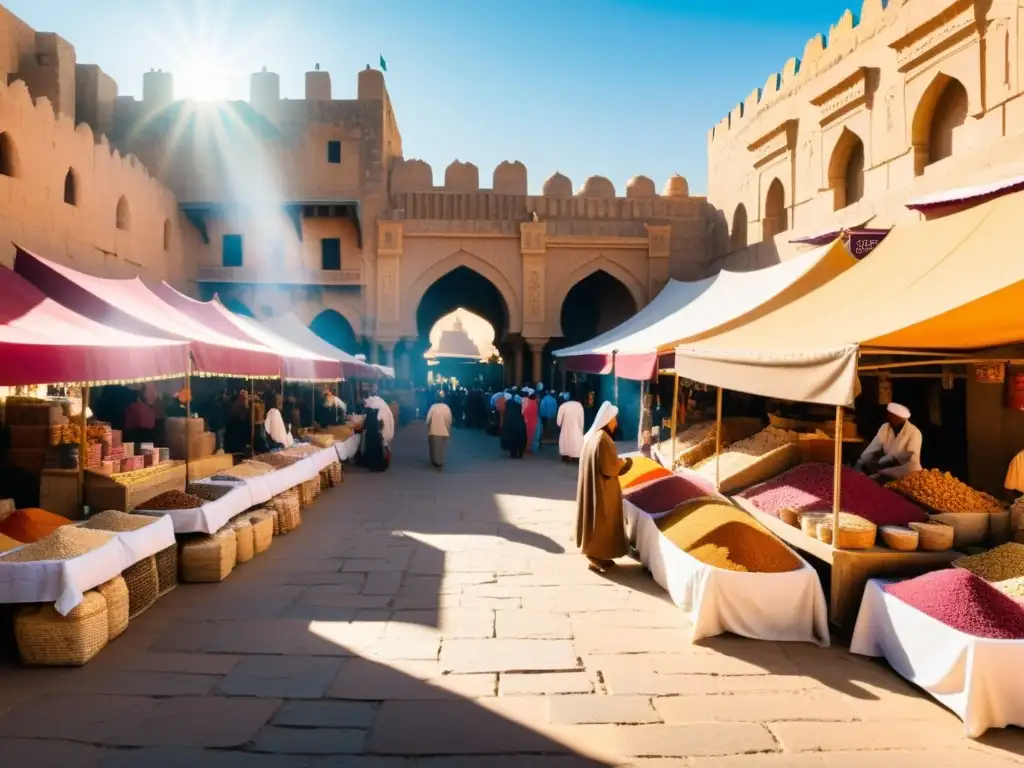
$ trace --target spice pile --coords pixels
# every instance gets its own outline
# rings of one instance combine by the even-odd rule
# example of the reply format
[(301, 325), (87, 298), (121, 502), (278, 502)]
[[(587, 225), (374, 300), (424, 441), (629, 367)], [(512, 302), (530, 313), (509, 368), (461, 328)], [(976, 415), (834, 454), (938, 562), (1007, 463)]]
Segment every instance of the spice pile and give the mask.
[(2, 534), (0, 534), (0, 553), (6, 552), (23, 545), (23, 542), (17, 540)]
[[(823, 463), (806, 463), (793, 468), (768, 481), (737, 495), (751, 503), (765, 513), (778, 517), (781, 510), (787, 508), (800, 512), (831, 510), (833, 501), (833, 466)], [(898, 494), (881, 487), (865, 475), (845, 466), (842, 470), (842, 488), (841, 509), (860, 516), (879, 526), (892, 525), (905, 527), (911, 522), (927, 522), (927, 516), (920, 508)]]
[(979, 554), (960, 558), (954, 561), (953, 565), (973, 573), (999, 590), (1017, 599), (1024, 599), (1024, 544), (1011, 542)]
[(71, 520), (43, 509), (37, 508), (25, 508), (16, 510), (0, 521), (0, 533), (22, 543), (29, 543), (37, 541), (49, 535), (60, 528), (71, 524)]
[(740, 572), (777, 573), (793, 571), (800, 567), (800, 561), (787, 547), (746, 513), (724, 502), (712, 500), (697, 500), (656, 521), (659, 530), (678, 547), (703, 563), (721, 569)]
[(632, 464), (628, 472), (618, 477), (620, 486), (625, 489), (644, 484), (660, 478), (669, 477), (672, 473), (653, 460), (642, 456), (632, 457)]
[[(727, 477), (746, 469), (756, 463), (759, 459), (772, 451), (799, 440), (799, 433), (779, 429), (770, 426), (750, 437), (733, 443), (719, 456), (721, 478)], [(694, 465), (694, 470), (711, 480), (715, 478), (716, 466), (716, 459), (713, 455)]]
[(201, 482), (189, 484), (188, 489), (188, 493), (196, 496), (206, 501), (214, 501), (218, 499), (240, 487), (239, 485), (234, 484), (227, 482), (211, 482), (209, 483)]
[(184, 465), (185, 461), (173, 461), (161, 462), (150, 467), (145, 468), (122, 473), (116, 473), (110, 476), (112, 480), (122, 485), (131, 485), (142, 481), (154, 475), (163, 473), (175, 467)]
[(624, 494), (625, 498), (645, 512), (652, 515), (667, 512), (688, 501), (698, 498), (710, 497), (715, 495), (713, 488), (702, 480), (673, 475), (639, 488), (627, 490)]
[[(699, 422), (676, 435), (674, 454), (676, 466), (689, 466), (707, 455), (705, 450), (696, 451), (697, 448), (708, 442), (713, 446), (715, 438), (717, 426), (714, 421)], [(659, 443), (657, 450), (664, 461), (670, 462), (673, 455), (672, 440)]]
[(949, 473), (935, 469), (914, 472), (896, 481), (888, 483), (886, 487), (898, 491), (939, 512), (946, 513), (998, 513), (1003, 511), (1004, 507), (997, 499), (983, 492), (975, 490)]
[(256, 457), (257, 461), (267, 464), (277, 469), (288, 467), (302, 459), (298, 456), (290, 456), (280, 452), (278, 453), (271, 453), (261, 454)]
[(977, 576), (959, 567), (934, 572), (905, 581), (885, 585), (885, 591), (912, 607), (952, 628), (975, 637), (993, 639), (1024, 639), (1024, 608)]
[(97, 531), (87, 530), (74, 526), (64, 526), (38, 541), (0, 556), (0, 562), (27, 562), (61, 560), (66, 560), (83, 555), (102, 546), (113, 538), (110, 534)]
[(125, 532), (137, 530), (155, 522), (160, 518), (139, 514), (130, 514), (115, 510), (107, 510), (91, 517), (80, 527), (115, 532)]
[(193, 509), (201, 507), (205, 503), (203, 499), (195, 495), (175, 490), (170, 490), (157, 495), (145, 502), (139, 507), (149, 510), (160, 511), (164, 510)]

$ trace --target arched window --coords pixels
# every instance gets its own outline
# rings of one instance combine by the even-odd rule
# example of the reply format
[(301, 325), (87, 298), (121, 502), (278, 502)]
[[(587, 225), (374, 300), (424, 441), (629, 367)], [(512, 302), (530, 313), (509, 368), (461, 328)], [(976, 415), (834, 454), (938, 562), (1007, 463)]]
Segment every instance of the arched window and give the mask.
[(743, 248), (747, 246), (747, 236), (748, 215), (745, 206), (741, 203), (736, 208), (733, 217), (730, 238), (730, 250), (735, 251)]
[(128, 230), (130, 227), (130, 211), (126, 198), (122, 195), (118, 201), (116, 209), (116, 228), (122, 230)]
[(829, 186), (833, 192), (835, 210), (839, 210), (857, 202), (864, 196), (864, 185), (865, 152), (863, 143), (859, 136), (848, 129), (844, 129), (830, 159), (828, 172)]
[(762, 228), (764, 241), (769, 241), (776, 235), (787, 231), (788, 224), (785, 200), (785, 190), (780, 180), (776, 177), (769, 186), (765, 201), (765, 205)]
[(6, 131), (0, 134), (0, 175), (12, 177), (18, 176), (18, 159), (16, 150), (13, 142), (10, 136)]
[(77, 181), (76, 176), (73, 170), (69, 168), (65, 176), (63, 198), (65, 204), (77, 206)]
[(956, 132), (966, 121), (969, 110), (969, 97), (963, 84), (954, 78), (939, 74), (922, 96), (913, 120), (913, 142), (915, 153), (915, 173), (920, 176), (926, 167), (952, 156), (956, 149)]
[(163, 251), (170, 251), (171, 239), (171, 223), (169, 219), (164, 221), (163, 230)]

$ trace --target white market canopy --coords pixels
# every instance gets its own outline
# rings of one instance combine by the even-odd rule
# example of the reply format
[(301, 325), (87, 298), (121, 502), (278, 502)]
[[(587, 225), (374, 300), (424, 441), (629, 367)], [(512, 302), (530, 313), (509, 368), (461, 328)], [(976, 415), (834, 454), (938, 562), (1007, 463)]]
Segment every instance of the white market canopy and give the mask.
[(680, 342), (696, 340), (747, 323), (780, 307), (821, 286), (857, 263), (838, 239), (830, 243), (773, 266), (750, 272), (723, 271), (712, 277), (696, 282), (670, 281), (652, 302), (619, 326), (587, 342), (553, 352), (556, 357), (564, 359), (567, 368), (580, 372), (604, 374), (614, 372), (620, 378), (643, 380), (651, 378), (657, 370), (659, 355), (671, 352)]
[(858, 358), (862, 351), (906, 353), (979, 350), (1024, 341), (1024, 260), (1015, 239), (1024, 216), (1024, 192), (1018, 192), (941, 219), (895, 228), (869, 256), (818, 289), (747, 324), (700, 340), (686, 342), (677, 347), (675, 366), (680, 375), (708, 384), (770, 397), (832, 405), (851, 405), (856, 395)]
[(377, 368), (330, 344), (306, 326), (298, 317), (291, 313), (287, 313), (275, 317), (267, 318), (261, 321), (250, 321), (295, 344), (318, 354), (340, 360), (346, 375), (361, 378), (377, 378), (381, 372)]

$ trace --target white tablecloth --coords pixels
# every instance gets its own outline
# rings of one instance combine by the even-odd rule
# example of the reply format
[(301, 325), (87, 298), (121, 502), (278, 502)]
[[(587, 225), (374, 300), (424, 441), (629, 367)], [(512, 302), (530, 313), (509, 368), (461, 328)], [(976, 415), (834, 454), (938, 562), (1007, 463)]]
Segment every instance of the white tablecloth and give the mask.
[(309, 458), (304, 458), (289, 466), (278, 469), (273, 472), (263, 476), (267, 480), (274, 496), (287, 490), (294, 487), (305, 481), (318, 477), (319, 470), (314, 462)]
[(1021, 685), (1021, 677), (1024, 672), (1024, 641), (983, 639), (964, 634), (921, 612), (884, 591), (885, 580), (870, 579), (866, 586), (850, 647), (851, 652), (872, 657), (884, 657), (897, 673), (922, 689), (961, 718), (968, 737), (978, 738), (990, 728), (1012, 725), (1024, 726), (1024, 689)]
[(339, 460), (337, 450), (333, 446), (322, 449), (309, 457), (319, 471), (325, 469), (332, 464)]
[(341, 442), (336, 442), (334, 446), (336, 450), (339, 460), (346, 461), (353, 457), (358, 451), (360, 439), (360, 435), (357, 432)]
[(256, 504), (253, 500), (250, 488), (247, 484), (239, 483), (235, 489), (215, 500), (204, 503), (201, 507), (189, 509), (163, 510), (147, 510), (140, 508), (135, 511), (144, 514), (165, 516), (171, 520), (174, 533), (201, 533), (212, 534), (219, 530), (233, 517), (240, 514)]
[(776, 641), (805, 641), (828, 647), (830, 641), (825, 597), (817, 574), (801, 557), (801, 568), (792, 572), (768, 574), (728, 571), (704, 564), (682, 550), (661, 533), (652, 517), (638, 508), (635, 513), (636, 547), (642, 562), (650, 570), (655, 581), (667, 591), (675, 604), (687, 613), (692, 624), (694, 640), (729, 632), (746, 637)]
[(82, 602), (85, 592), (115, 577), (132, 565), (175, 543), (174, 530), (170, 520), (161, 520), (135, 531), (114, 533), (112, 540), (98, 548), (78, 557), (62, 561), (0, 562), (0, 604), (29, 603), (53, 603), (56, 610), (64, 616)]

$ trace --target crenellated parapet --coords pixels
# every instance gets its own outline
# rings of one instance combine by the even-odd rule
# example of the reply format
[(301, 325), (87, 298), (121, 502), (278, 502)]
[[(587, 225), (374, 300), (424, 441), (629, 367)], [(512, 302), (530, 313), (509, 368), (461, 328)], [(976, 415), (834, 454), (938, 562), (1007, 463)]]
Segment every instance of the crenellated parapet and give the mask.
[(882, 0), (864, 0), (859, 16), (847, 9), (830, 28), (827, 38), (819, 33), (808, 40), (800, 57), (789, 58), (779, 72), (771, 73), (762, 88), (757, 88), (739, 103), (710, 130), (708, 136), (709, 148), (713, 151), (716, 145), (723, 144), (775, 103), (786, 98), (807, 81), (836, 66), (866, 41), (896, 23), (905, 21), (906, 14), (900, 11), (906, 5), (917, 6), (926, 13), (934, 13), (933, 6), (943, 4), (938, 0)]

